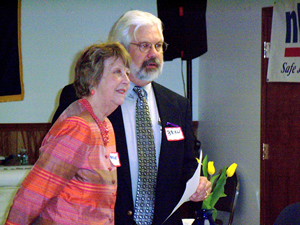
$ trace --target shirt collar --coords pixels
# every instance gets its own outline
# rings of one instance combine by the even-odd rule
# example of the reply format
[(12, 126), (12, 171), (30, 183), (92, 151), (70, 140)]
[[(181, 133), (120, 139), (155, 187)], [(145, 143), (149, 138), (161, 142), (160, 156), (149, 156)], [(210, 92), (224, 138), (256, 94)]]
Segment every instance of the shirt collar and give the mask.
[[(136, 85), (134, 83), (130, 82), (130, 86), (126, 95), (126, 99), (127, 98), (133, 99), (136, 98), (137, 95), (133, 89)], [(150, 83), (144, 86), (143, 87), (147, 94), (148, 97), (151, 92), (152, 88), (152, 84), (150, 81)]]

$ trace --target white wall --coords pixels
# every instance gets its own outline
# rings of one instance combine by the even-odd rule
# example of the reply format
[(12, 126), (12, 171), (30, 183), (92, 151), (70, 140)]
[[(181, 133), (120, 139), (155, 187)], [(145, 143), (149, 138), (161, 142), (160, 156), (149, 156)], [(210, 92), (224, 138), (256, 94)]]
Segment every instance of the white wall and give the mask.
[(240, 195), (234, 220), (234, 224), (259, 224), (260, 167), (260, 113), (261, 65), (260, 61), (261, 53), (261, 15), (262, 7), (272, 6), (274, 2), (270, 0), (250, 1), (226, 1), (208, 0), (207, 22), (208, 38), (208, 52), (199, 59), (199, 135), (203, 149), (212, 158), (219, 169), (234, 162), (238, 164), (237, 170), (241, 184)]
[[(105, 41), (111, 27), (118, 18), (125, 12), (132, 9), (137, 9), (150, 12), (157, 15), (156, 1), (143, 0), (125, 1), (120, 0), (106, 1), (101, 1), (93, 0), (89, 1), (77, 0), (64, 0), (60, 1), (52, 0), (48, 1), (28, 0), (22, 0), (21, 20), (23, 68), (25, 91), (24, 101), (0, 103), (0, 123), (13, 123), (50, 122), (55, 110), (58, 105), (58, 99), (61, 89), (67, 84), (72, 82), (74, 63), (78, 52), (89, 45), (99, 41)], [(165, 68), (170, 68), (169, 73), (165, 73), (156, 82), (167, 84), (166, 86), (183, 95), (183, 88), (181, 84), (180, 65), (180, 59), (175, 62), (165, 63)], [(197, 104), (195, 103), (195, 107), (194, 120), (197, 120)], [(197, 103), (197, 89), (195, 88), (195, 101)], [(198, 76), (195, 76), (196, 84)]]
[[(260, 163), (259, 152), (260, 130), (260, 75), (261, 7), (272, 6), (273, 0), (232, 0), (228, 1), (208, 0), (207, 15), (208, 52), (192, 61), (193, 75), (193, 120), (199, 120), (199, 136), (204, 150), (219, 168), (234, 162), (238, 162), (238, 169), (241, 185), (240, 196), (233, 224), (259, 224), (259, 195)], [(0, 123), (15, 123), (50, 122), (58, 103), (58, 97), (63, 86), (71, 82), (73, 77), (73, 64), (77, 53), (85, 47), (98, 41), (105, 41), (110, 28), (118, 17), (128, 10), (133, 9), (138, 9), (150, 12), (157, 15), (155, 0), (138, 0), (126, 1), (118, 0), (106, 1), (92, 0), (88, 1), (80, 0), (51, 0), (47, 1), (31, 0), (22, 0), (22, 41), (23, 71), (25, 90), (25, 97), (23, 101), (0, 103)], [(180, 60), (176, 59), (171, 62), (165, 62), (164, 73), (156, 81), (183, 95), (183, 89), (181, 75)], [(186, 73), (185, 60), (183, 72)]]

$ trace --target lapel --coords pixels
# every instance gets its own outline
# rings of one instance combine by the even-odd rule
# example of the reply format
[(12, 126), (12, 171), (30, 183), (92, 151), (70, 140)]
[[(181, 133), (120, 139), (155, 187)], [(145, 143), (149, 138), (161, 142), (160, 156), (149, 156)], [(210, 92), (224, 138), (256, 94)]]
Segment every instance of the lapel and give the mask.
[(171, 171), (165, 171), (165, 163), (168, 163), (170, 159), (169, 156), (174, 150), (174, 146), (176, 147), (177, 143), (172, 141), (172, 143), (167, 140), (165, 132), (165, 128), (168, 122), (182, 126), (182, 122), (180, 118), (181, 113), (181, 109), (176, 102), (171, 92), (164, 87), (154, 82), (152, 82), (153, 87), (156, 99), (158, 109), (160, 117), (162, 128), (162, 138), (160, 154), (159, 160), (158, 175), (158, 179), (167, 175)]
[(182, 122), (180, 117), (181, 113), (182, 110), (178, 104), (178, 103), (172, 94), (169, 90), (162, 86), (154, 82), (152, 82), (153, 87), (157, 105), (162, 127), (162, 139), (161, 150), (165, 150), (165, 147), (168, 146), (168, 142), (166, 138), (165, 132), (165, 128), (167, 124), (167, 122), (170, 122), (179, 126), (182, 126)]
[[(162, 137), (159, 161), (156, 191), (156, 200), (154, 222), (153, 224), (162, 224), (177, 203), (181, 196), (181, 184), (180, 180), (182, 168), (173, 165), (181, 165), (184, 149), (182, 141), (167, 141), (165, 130), (168, 121), (181, 127), (183, 127), (184, 121), (182, 115), (185, 110), (184, 106), (180, 104), (177, 95), (164, 87), (154, 82), (152, 82), (154, 92), (162, 126)], [(178, 224), (171, 219), (169, 223)]]
[(121, 195), (122, 194), (127, 191), (129, 191), (125, 194), (128, 195), (128, 194), (132, 196), (132, 191), (131, 193), (132, 188), (131, 185), (130, 170), (128, 154), (125, 132), (121, 108), (120, 106), (108, 117), (111, 121), (114, 129), (116, 141), (116, 148), (120, 159), (121, 165), (122, 166), (117, 168), (118, 176), (118, 189), (117, 193)]
[[(154, 82), (152, 82), (152, 84), (154, 91), (155, 96), (158, 109), (163, 129), (163, 131), (165, 127), (167, 122), (172, 122), (167, 119), (176, 118), (177, 111), (170, 111), (170, 109), (174, 110), (174, 106), (173, 99), (166, 90), (165, 88), (158, 84)], [(162, 141), (164, 139), (163, 137)]]

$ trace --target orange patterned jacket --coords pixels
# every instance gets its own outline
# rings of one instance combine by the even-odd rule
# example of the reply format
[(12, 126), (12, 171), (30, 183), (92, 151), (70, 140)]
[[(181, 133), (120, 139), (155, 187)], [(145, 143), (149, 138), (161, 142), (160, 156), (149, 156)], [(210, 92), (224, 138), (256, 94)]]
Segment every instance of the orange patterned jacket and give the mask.
[[(64, 111), (45, 137), (40, 150), (40, 157), (22, 183), (15, 197), (6, 222), (5, 224), (30, 224), (34, 222), (37, 224), (102, 224), (114, 224), (114, 210), (116, 198), (117, 182), (117, 173), (116, 168), (110, 159), (110, 153), (116, 152), (114, 131), (111, 122), (106, 118), (104, 123), (97, 121), (90, 105), (86, 100), (82, 99), (73, 103)], [(107, 138), (109, 143), (104, 143)], [(103, 133), (106, 128), (106, 135)], [(103, 136), (107, 137), (104, 141)]]

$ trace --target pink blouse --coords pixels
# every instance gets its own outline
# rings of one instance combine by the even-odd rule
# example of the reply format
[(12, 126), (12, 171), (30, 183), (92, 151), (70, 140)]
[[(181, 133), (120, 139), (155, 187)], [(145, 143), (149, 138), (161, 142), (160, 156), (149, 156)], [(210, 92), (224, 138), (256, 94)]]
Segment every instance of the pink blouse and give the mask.
[[(117, 173), (116, 168), (110, 159), (110, 154), (116, 152), (114, 131), (111, 122), (106, 118), (104, 123), (95, 120), (95, 116), (87, 100), (82, 99), (73, 103), (64, 111), (45, 137), (40, 150), (40, 157), (28, 175), (23, 181), (19, 190), (16, 195), (5, 224), (30, 224), (34, 222), (37, 224), (102, 224), (114, 224), (114, 210), (116, 198), (117, 182)], [(104, 141), (102, 136), (106, 136)]]

